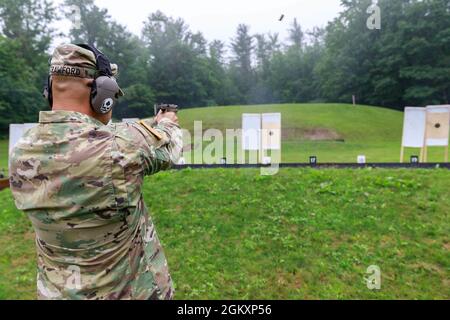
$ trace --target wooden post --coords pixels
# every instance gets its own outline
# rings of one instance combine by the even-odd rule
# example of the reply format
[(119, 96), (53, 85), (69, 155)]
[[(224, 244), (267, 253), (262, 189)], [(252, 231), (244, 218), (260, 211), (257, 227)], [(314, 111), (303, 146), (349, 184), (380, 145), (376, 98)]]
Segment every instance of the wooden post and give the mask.
[(420, 156), (419, 161), (422, 163), (424, 160), (424, 148), (422, 147), (420, 152)]
[(403, 163), (404, 159), (404, 148), (402, 145), (401, 150), (400, 159), (400, 163)]
[(4, 179), (0, 179), (0, 191), (4, 189), (9, 188), (10, 184), (9, 186), (9, 179), (7, 178), (2, 178)]
[(423, 151), (423, 162), (426, 163), (428, 158), (428, 148), (427, 144), (428, 128), (428, 110), (426, 110), (425, 117), (425, 130), (424, 134)]
[(449, 152), (449, 146), (447, 145), (445, 149), (445, 162), (448, 162)]
[(263, 152), (264, 154), (263, 147), (263, 117), (261, 113), (260, 116), (260, 139), (259, 143), (260, 147), (259, 154), (259, 160), (260, 164), (263, 164)]

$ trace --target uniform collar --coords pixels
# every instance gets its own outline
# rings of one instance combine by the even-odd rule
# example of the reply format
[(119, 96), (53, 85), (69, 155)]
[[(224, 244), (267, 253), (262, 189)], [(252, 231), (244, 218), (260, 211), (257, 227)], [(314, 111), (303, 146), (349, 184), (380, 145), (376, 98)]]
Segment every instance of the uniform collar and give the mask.
[(66, 122), (83, 123), (88, 123), (97, 126), (104, 126), (104, 124), (98, 120), (85, 114), (79, 112), (71, 111), (59, 110), (54, 111), (41, 111), (39, 115), (39, 123), (62, 123)]

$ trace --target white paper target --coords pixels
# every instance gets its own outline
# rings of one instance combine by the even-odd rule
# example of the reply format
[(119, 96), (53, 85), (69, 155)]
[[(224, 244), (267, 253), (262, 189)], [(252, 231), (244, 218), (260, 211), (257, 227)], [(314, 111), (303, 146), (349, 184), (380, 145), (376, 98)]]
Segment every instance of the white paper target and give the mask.
[(262, 114), (262, 149), (267, 150), (281, 150), (281, 113), (268, 113), (266, 114)]
[(272, 160), (271, 157), (268, 157), (266, 156), (262, 158), (262, 163), (263, 165), (267, 165), (271, 164)]
[(38, 123), (28, 123), (24, 124), (10, 124), (9, 129), (9, 154), (10, 154), (15, 145), (19, 142), (20, 138), (30, 129), (38, 125), (36, 124)]
[(425, 135), (426, 112), (426, 108), (412, 107), (406, 107), (404, 113), (403, 138), (402, 145), (405, 147), (422, 148), (424, 143)]
[(449, 135), (450, 113), (449, 106), (445, 105), (437, 105), (435, 106), (428, 106), (426, 109), (427, 114), (426, 119), (426, 146), (448, 146), (449, 140)]
[(10, 155), (12, 150), (17, 143), (20, 139), (23, 133), (24, 127), (24, 125), (22, 124), (10, 124), (9, 129), (9, 152), (8, 154)]
[(261, 114), (242, 114), (242, 149), (252, 151), (260, 150), (261, 140)]
[(29, 130), (37, 126), (39, 124), (37, 123), (27, 123), (23, 124), (23, 134), (24, 134)]

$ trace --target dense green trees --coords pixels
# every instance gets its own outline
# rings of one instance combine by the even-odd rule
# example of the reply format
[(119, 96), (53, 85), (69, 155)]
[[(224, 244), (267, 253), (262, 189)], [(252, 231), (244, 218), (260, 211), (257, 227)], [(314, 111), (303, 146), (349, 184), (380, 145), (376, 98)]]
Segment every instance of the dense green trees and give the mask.
[(26, 60), (17, 54), (21, 47), (21, 43), (16, 40), (0, 37), (0, 74), (0, 112), (2, 116), (0, 118), (0, 133), (7, 133), (10, 123), (21, 123), (35, 121), (35, 116), (30, 117), (30, 113), (36, 115), (40, 109), (44, 107), (44, 103), (41, 98), (41, 92), (34, 83), (37, 77), (36, 73)]
[[(119, 82), (126, 93), (115, 113), (115, 117), (144, 117), (152, 114), (152, 105), (156, 102), (176, 103), (184, 107), (258, 103), (306, 102), (313, 101), (351, 102), (354, 94), (359, 103), (401, 108), (407, 105), (419, 105), (449, 103), (450, 95), (450, 0), (379, 0), (378, 5), (381, 11), (381, 29), (368, 29), (367, 24), (372, 0), (342, 0), (342, 12), (324, 28), (304, 30), (295, 18), (288, 26), (288, 40), (283, 44), (277, 34), (253, 34), (250, 26), (242, 24), (237, 27), (235, 35), (228, 44), (218, 40), (208, 42), (200, 32), (194, 33), (182, 19), (170, 17), (161, 12), (151, 13), (145, 22), (140, 35), (134, 35), (110, 16), (107, 11), (96, 6), (93, 0), (66, 0), (61, 8), (56, 8), (47, 0), (0, 0), (0, 106), (3, 116), (0, 122), (0, 133), (4, 133), (9, 122), (36, 121), (38, 110), (46, 108), (45, 101), (39, 97), (47, 72), (47, 61), (51, 46), (65, 39), (75, 43), (85, 42), (94, 44), (120, 66)], [(72, 19), (72, 6), (80, 7), (80, 28), (73, 27), (63, 38), (51, 27), (56, 17)]]
[(389, 107), (401, 108), (407, 105), (422, 105), (444, 103), (449, 103), (450, 83), (450, 0), (379, 0), (378, 5), (381, 10), (381, 30), (370, 30), (366, 28), (367, 10), (372, 0), (343, 0), (344, 11), (327, 27), (323, 58), (317, 66), (322, 95), (328, 101), (349, 101), (352, 94), (356, 94), (358, 102)]
[(19, 123), (36, 121), (38, 112), (46, 107), (46, 103), (41, 97), (42, 87), (46, 80), (48, 69), (48, 51), (52, 37), (55, 35), (55, 31), (49, 27), (54, 20), (55, 9), (49, 1), (27, 0), (0, 0), (0, 111), (2, 115), (0, 119), (0, 135), (8, 132), (9, 124), (15, 122)]

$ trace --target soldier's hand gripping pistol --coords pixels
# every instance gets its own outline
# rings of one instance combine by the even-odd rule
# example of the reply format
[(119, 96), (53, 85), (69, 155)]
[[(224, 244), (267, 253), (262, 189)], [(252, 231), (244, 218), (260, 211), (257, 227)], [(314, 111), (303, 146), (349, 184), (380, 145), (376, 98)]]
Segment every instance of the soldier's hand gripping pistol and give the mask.
[(160, 109), (162, 113), (168, 112), (172, 112), (177, 113), (179, 109), (178, 105), (172, 104), (155, 104), (154, 107), (154, 114), (155, 116), (159, 113)]

